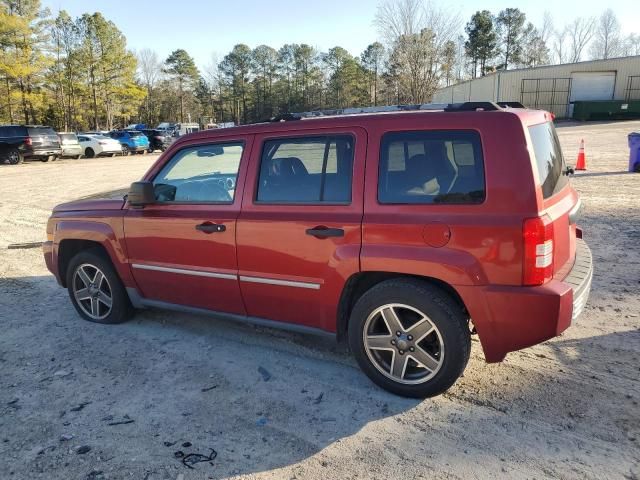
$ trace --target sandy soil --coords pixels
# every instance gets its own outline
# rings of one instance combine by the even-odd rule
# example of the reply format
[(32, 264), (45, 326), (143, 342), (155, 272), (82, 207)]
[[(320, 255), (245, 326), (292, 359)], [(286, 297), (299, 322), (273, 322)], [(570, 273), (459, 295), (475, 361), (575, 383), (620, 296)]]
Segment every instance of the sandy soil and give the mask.
[[(39, 249), (7, 250), (8, 243), (43, 241), (46, 218), (55, 203), (121, 187), (140, 177), (152, 161), (152, 156), (0, 166), (0, 479), (87, 479), (324, 478), (515, 478), (636, 479), (640, 477), (640, 252), (640, 175), (625, 173), (628, 155), (626, 133), (640, 130), (640, 122), (609, 124), (562, 125), (559, 131), (567, 159), (574, 160), (580, 138), (586, 139), (589, 170), (572, 180), (584, 200), (582, 224), (597, 265), (588, 309), (562, 337), (509, 356), (503, 364), (485, 365), (477, 340), (465, 375), (446, 395), (420, 402), (391, 396), (370, 383), (344, 349), (331, 341), (193, 316), (147, 310), (125, 325), (107, 327), (81, 321), (65, 293), (47, 272)], [(209, 453), (211, 448), (218, 453), (213, 465), (203, 462), (190, 471), (174, 456), (174, 451)], [(80, 446), (91, 447), (87, 453), (77, 453)], [(258, 367), (268, 370), (267, 382)]]

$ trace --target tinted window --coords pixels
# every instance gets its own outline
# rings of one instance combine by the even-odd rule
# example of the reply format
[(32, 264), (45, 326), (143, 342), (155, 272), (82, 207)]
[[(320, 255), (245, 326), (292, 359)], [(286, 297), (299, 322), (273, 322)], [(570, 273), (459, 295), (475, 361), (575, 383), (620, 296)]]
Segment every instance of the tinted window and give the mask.
[(141, 133), (143, 132), (135, 131), (128, 131), (130, 132), (126, 132), (132, 137), (136, 137), (144, 135)]
[(424, 132), (401, 132), (386, 134), (382, 139), (379, 173), (378, 196), (380, 203), (417, 204), (440, 204), (481, 203), (485, 197), (484, 166), (480, 138), (476, 132), (466, 131), (426, 131)]
[(157, 200), (163, 202), (202, 202), (206, 203), (215, 202), (229, 203), (233, 201), (240, 162), (243, 150), (243, 144), (239, 142), (232, 143), (209, 145), (202, 145), (183, 149), (177, 152), (163, 168), (155, 179), (154, 184)]
[(27, 132), (25, 127), (17, 126), (2, 126), (0, 129), (0, 137), (21, 137), (19, 136), (27, 137)]
[(30, 136), (37, 135), (57, 135), (55, 131), (52, 128), (48, 127), (28, 127), (28, 131)]
[(272, 140), (264, 143), (262, 154), (257, 200), (263, 202), (288, 203), (347, 203), (351, 201), (351, 185), (353, 165), (353, 137), (344, 135)]
[(562, 153), (561, 146), (552, 122), (541, 124), (529, 127), (529, 132), (533, 146), (536, 164), (542, 189), (543, 197), (548, 198), (561, 189), (568, 181), (567, 176), (562, 174), (566, 168)]

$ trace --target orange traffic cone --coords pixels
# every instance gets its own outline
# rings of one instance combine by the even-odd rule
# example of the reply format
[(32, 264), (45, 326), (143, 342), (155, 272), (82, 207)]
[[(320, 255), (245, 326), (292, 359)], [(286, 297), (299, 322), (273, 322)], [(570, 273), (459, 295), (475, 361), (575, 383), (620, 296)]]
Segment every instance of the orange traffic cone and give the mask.
[(586, 170), (586, 166), (585, 145), (584, 139), (581, 139), (579, 151), (575, 168), (576, 171), (584, 171)]

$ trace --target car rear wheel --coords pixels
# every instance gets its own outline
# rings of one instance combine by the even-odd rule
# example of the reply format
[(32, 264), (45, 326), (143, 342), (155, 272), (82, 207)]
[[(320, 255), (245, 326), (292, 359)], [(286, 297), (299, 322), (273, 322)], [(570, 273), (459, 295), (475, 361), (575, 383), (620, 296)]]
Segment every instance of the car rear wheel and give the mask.
[(147, 153), (152, 154), (154, 151), (154, 149), (150, 147), (147, 149)]
[(467, 317), (459, 305), (444, 291), (427, 283), (410, 279), (395, 279), (383, 282), (370, 289), (357, 302), (350, 317), (348, 334), (350, 347), (360, 367), (374, 383), (391, 392), (405, 397), (422, 398), (438, 395), (450, 388), (464, 371), (470, 355), (470, 334)]
[(72, 258), (68, 267), (66, 277), (68, 292), (74, 307), (83, 319), (93, 322), (107, 324), (121, 323), (129, 319), (134, 313), (125, 289), (110, 261), (104, 257), (99, 250), (82, 251)]
[(88, 158), (94, 158), (95, 156), (95, 151), (91, 148), (86, 148), (85, 152), (85, 156)]
[(16, 148), (9, 150), (6, 156), (6, 158), (9, 164), (14, 165), (22, 163), (24, 160), (23, 156)]

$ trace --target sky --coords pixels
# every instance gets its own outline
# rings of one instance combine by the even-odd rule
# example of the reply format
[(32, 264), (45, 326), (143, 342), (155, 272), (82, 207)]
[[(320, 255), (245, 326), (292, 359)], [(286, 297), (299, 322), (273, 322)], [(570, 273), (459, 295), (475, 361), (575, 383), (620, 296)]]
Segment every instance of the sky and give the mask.
[[(162, 60), (172, 51), (181, 47), (192, 55), (200, 68), (204, 68), (215, 59), (219, 61), (239, 42), (253, 47), (264, 43), (277, 49), (285, 43), (306, 43), (324, 51), (334, 46), (341, 46), (357, 56), (370, 44), (380, 38), (373, 22), (379, 0), (234, 0), (230, 1), (208, 0), (42, 0), (43, 7), (48, 7), (54, 15), (60, 10), (65, 10), (75, 17), (87, 12), (98, 11), (114, 22), (127, 38), (129, 48), (135, 50), (149, 48), (156, 51)], [(541, 25), (544, 12), (549, 10), (556, 26), (560, 26), (578, 16), (597, 16), (606, 8), (612, 8), (618, 17), (625, 34), (632, 33), (640, 34), (640, 0), (611, 0), (605, 3), (592, 0), (520, 0), (514, 1), (486, 0), (440, 0), (440, 4), (460, 15), (464, 25), (477, 9), (487, 9), (495, 13), (507, 7), (519, 7), (535, 25)]]

